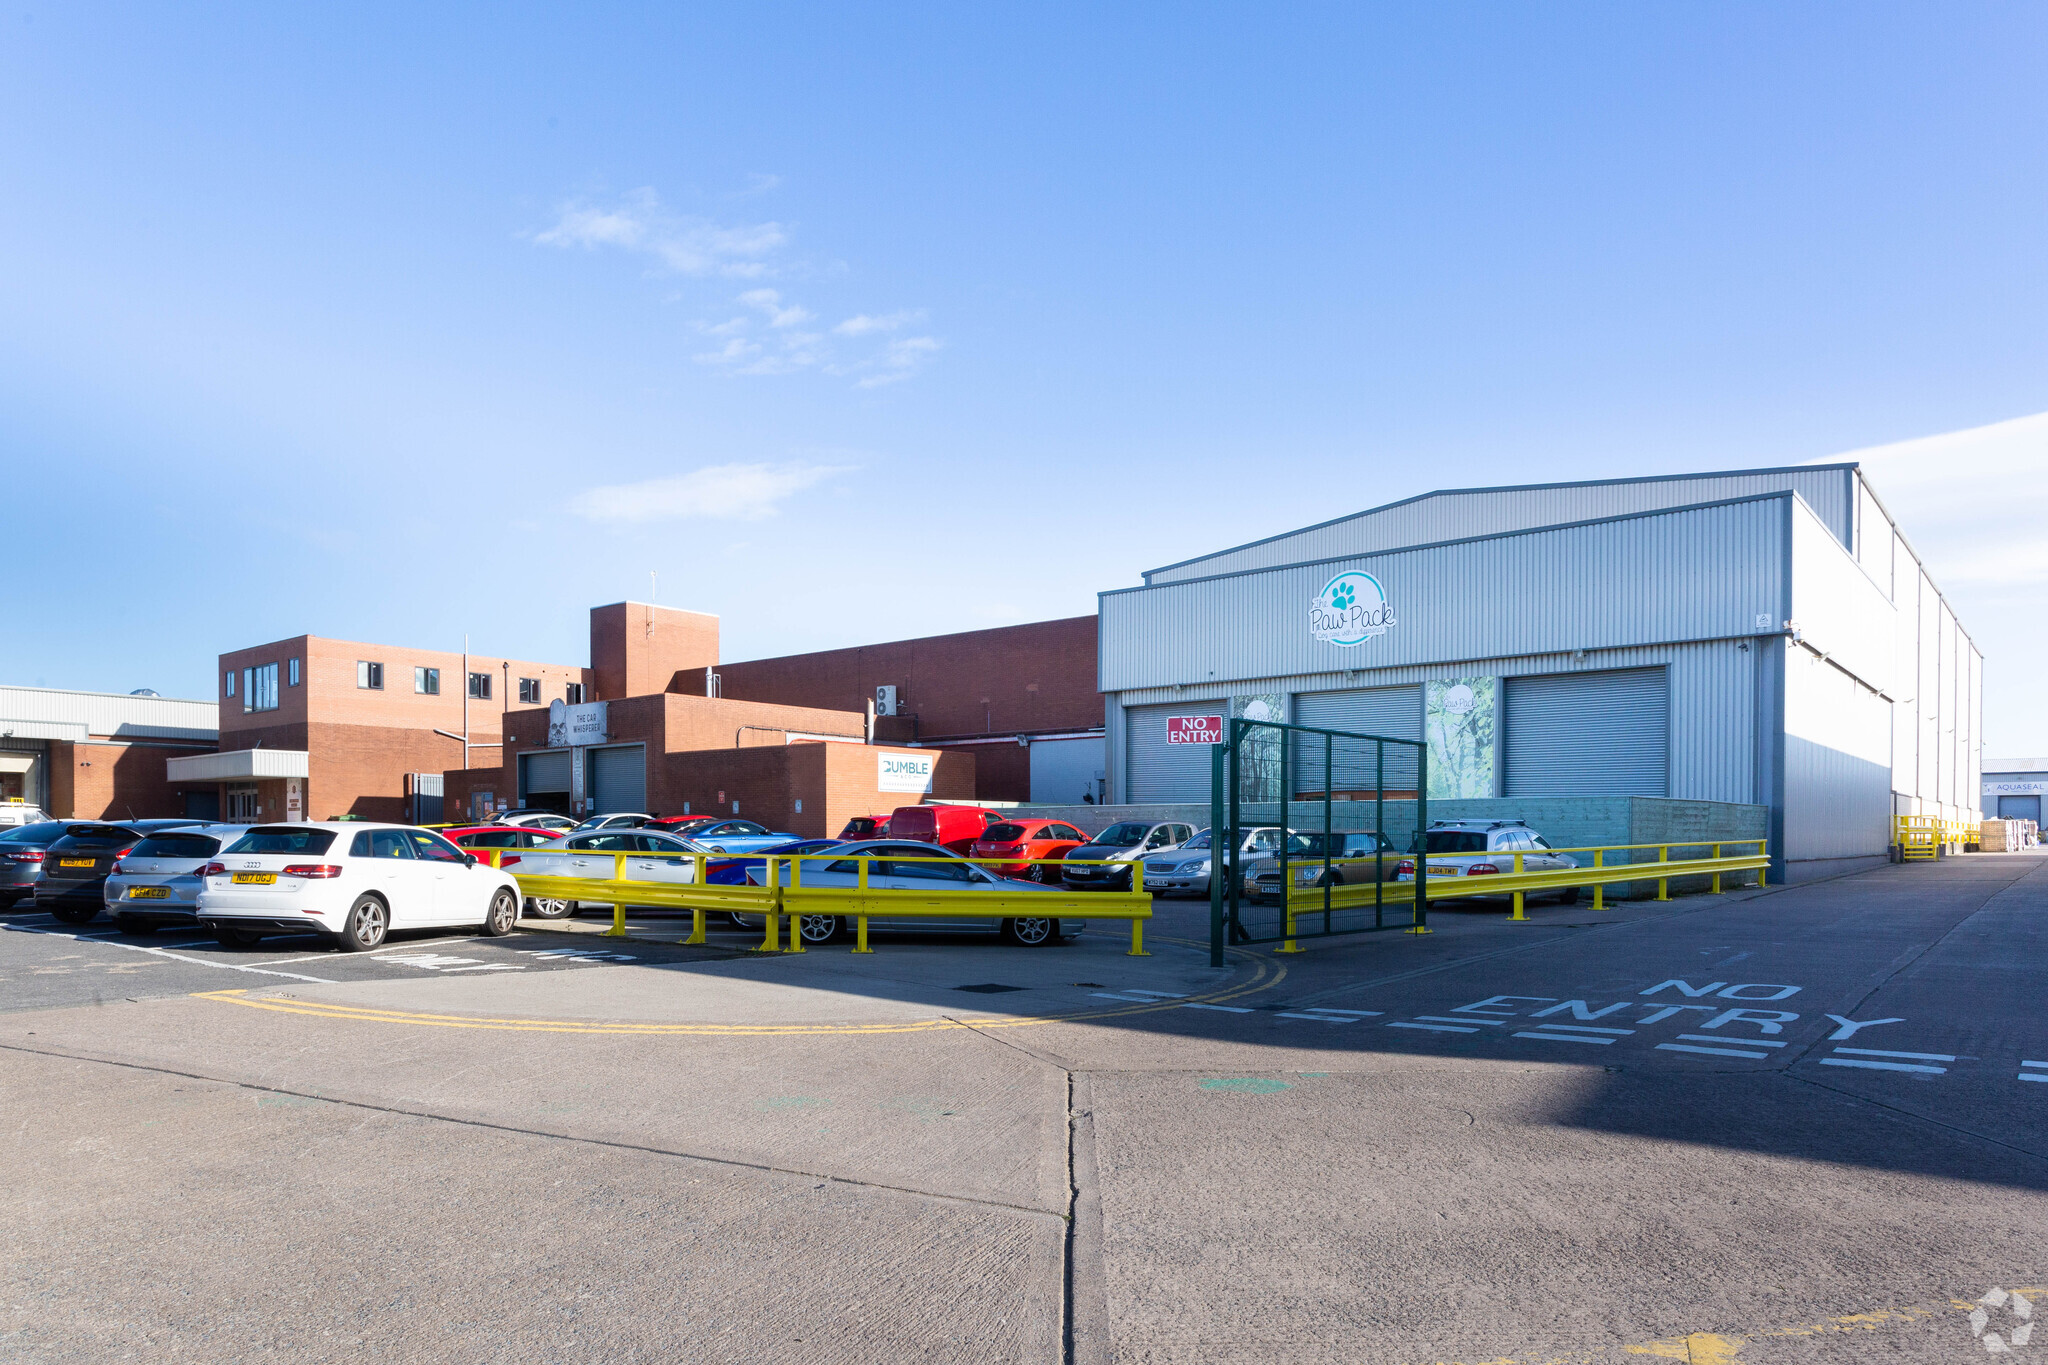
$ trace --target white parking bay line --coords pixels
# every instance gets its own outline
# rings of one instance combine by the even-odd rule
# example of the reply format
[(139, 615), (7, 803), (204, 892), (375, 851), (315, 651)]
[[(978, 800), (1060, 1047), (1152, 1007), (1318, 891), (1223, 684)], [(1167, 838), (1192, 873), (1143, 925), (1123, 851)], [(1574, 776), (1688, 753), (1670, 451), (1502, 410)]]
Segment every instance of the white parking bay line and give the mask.
[(1628, 1035), (1634, 1033), (1633, 1029), (1567, 1024), (1535, 1024), (1531, 1026), (1545, 1032), (1620, 1035)]
[(1605, 1036), (1524, 1031), (1516, 1033), (1512, 1036), (1548, 1041), (1559, 1041), (1608, 1045), (1618, 1040), (1613, 1037)]
[[(163, 948), (109, 941), (102, 945), (129, 951), (133, 951), (194, 965), (280, 977), (318, 984), (338, 984), (332, 979), (279, 971), (242, 964), (186, 957)], [(66, 938), (76, 941), (100, 941), (95, 939), (85, 939), (81, 936), (23, 926), (7, 925), (1, 926), (11, 931)]]
[(1832, 1050), (1838, 1054), (1901, 1059), (1934, 1062), (1953, 1062), (1958, 1059), (1953, 1055), (1943, 1054), (1930, 1054), (1914, 1052), (1839, 1047)]
[[(1253, 1012), (1251, 1008), (1193, 1002), (1186, 1002), (1181, 1007), (1185, 1008), (1242, 1014)], [(2048, 1075), (2044, 1075), (2039, 1079), (2048, 1080)]]
[(451, 967), (442, 969), (449, 973), (460, 972), (522, 970), (527, 969), (527, 964), (480, 964), (480, 965)]
[(1395, 1021), (1387, 1023), (1387, 1027), (1443, 1032), (1478, 1033), (1478, 1028), (1466, 1026), (1455, 1026), (1427, 1023)]
[(1786, 1047), (1787, 1043), (1747, 1038), (1726, 1038), (1713, 1035), (1699, 1035), (1680, 1033), (1680, 1038), (1702, 1043), (1709, 1043), (1725, 1046), (1733, 1045), (1748, 1048), (1757, 1047), (1775, 1049)]
[(1508, 1020), (1490, 1020), (1473, 1017), (1469, 1018), (1442, 1016), (1415, 1016), (1419, 1020), (1433, 1021), (1440, 1023), (1464, 1025), (1504, 1026)]
[(1333, 1024), (1345, 1024), (1357, 1022), (1366, 1017), (1375, 1017), (1382, 1012), (1313, 1008), (1305, 1011), (1283, 1011), (1276, 1013), (1279, 1018), (1302, 1019)]
[(1819, 1064), (1842, 1067), (1929, 1074), (1945, 1074), (1946, 1067), (1901, 1063), (1863, 1060), (1833, 1057), (1819, 1058)]
[(1768, 1058), (1771, 1054), (1728, 1047), (1711, 1047), (1672, 1043), (1661, 1043), (1656, 1045), (1657, 1050), (1667, 1050), (1690, 1053), (1758, 1059)]
[(2015, 1078), (2022, 1082), (2039, 1082), (2048, 1083), (2048, 1061), (2032, 1060), (2022, 1060), (2019, 1065), (2023, 1068), (2034, 1068), (2041, 1069), (2032, 1071), (2022, 1070)]

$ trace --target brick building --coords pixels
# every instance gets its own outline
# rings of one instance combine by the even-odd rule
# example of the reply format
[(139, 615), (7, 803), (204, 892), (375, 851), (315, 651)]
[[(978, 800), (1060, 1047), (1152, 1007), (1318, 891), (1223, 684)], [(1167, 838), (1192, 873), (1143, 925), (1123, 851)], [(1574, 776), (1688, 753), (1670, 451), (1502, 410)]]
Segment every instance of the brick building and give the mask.
[[(589, 665), (549, 664), (302, 636), (220, 655), (220, 752), (173, 763), (173, 777), (215, 786), (223, 818), (252, 821), (349, 815), (390, 820), (462, 819), (523, 804), (577, 813), (618, 810), (738, 810), (799, 833), (835, 832), (847, 816), (875, 814), (926, 798), (1076, 801), (1101, 778), (1102, 714), (1094, 689), (1095, 619), (1088, 617), (736, 664), (720, 664), (718, 617), (626, 601), (591, 609)], [(895, 702), (872, 714), (877, 693)]]
[(19, 802), (63, 818), (211, 817), (216, 793), (210, 784), (177, 782), (167, 771), (167, 759), (210, 752), (217, 745), (217, 709), (212, 702), (165, 698), (151, 694), (121, 694), (0, 686), (0, 802)]
[(675, 690), (702, 696), (708, 686), (728, 698), (861, 712), (880, 696), (891, 698), (893, 714), (876, 715), (874, 739), (974, 754), (978, 798), (990, 800), (1073, 804), (1089, 793), (1102, 797), (1104, 709), (1097, 687), (1097, 619), (1093, 615), (721, 665), (709, 680), (697, 673), (677, 675)]

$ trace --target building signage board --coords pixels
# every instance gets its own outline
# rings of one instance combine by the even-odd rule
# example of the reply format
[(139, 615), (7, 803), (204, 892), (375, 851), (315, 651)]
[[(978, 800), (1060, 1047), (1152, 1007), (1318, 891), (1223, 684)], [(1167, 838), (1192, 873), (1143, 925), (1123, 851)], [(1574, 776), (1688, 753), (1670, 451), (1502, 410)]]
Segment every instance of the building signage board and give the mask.
[(1982, 794), (1988, 797), (2002, 795), (2022, 795), (2033, 794), (2048, 795), (2048, 775), (2040, 778), (2016, 780), (1985, 780), (1982, 784)]
[(1425, 730), (1428, 747), (1427, 795), (1431, 800), (1495, 796), (1496, 724), (1499, 679), (1490, 675), (1430, 680), (1425, 685)]
[(1224, 741), (1224, 717), (1220, 715), (1169, 716), (1166, 721), (1166, 737), (1168, 745), (1195, 744), (1218, 744)]
[(1349, 571), (1335, 575), (1309, 603), (1308, 616), (1309, 633), (1315, 640), (1343, 647), (1354, 647), (1382, 634), (1397, 624), (1395, 613), (1377, 577), (1361, 571)]
[(878, 754), (878, 790), (884, 792), (915, 793), (928, 793), (931, 788), (936, 754), (903, 754), (884, 751)]
[(601, 744), (609, 740), (607, 703), (602, 701), (571, 705), (556, 699), (549, 707), (548, 747), (553, 748)]

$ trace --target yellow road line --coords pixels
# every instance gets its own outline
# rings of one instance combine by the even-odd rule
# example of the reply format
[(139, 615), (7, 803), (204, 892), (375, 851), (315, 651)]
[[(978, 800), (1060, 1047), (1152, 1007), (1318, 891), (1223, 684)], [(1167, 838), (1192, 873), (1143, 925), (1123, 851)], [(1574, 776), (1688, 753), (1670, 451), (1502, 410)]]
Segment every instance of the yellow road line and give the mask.
[(281, 1013), (364, 1022), (495, 1031), (651, 1036), (854, 1036), (1010, 1028), (1131, 1016), (1175, 1008), (1190, 1003), (1218, 1003), (1275, 987), (1286, 974), (1286, 967), (1249, 952), (1233, 949), (1231, 953), (1254, 964), (1250, 980), (1206, 993), (1108, 1009), (1088, 1008), (1041, 1016), (979, 1017), (968, 1020), (941, 1018), (894, 1023), (854, 1024), (770, 1024), (644, 1023), (522, 1019), (517, 1017), (430, 1013), (277, 997), (253, 997), (241, 989), (196, 993), (195, 998)]

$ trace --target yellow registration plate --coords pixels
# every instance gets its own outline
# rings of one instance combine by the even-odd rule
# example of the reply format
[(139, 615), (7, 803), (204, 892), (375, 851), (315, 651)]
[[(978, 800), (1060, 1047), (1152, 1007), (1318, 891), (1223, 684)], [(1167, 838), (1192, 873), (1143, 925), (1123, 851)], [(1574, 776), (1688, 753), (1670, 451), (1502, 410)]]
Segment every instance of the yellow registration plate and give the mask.
[(232, 883), (238, 885), (270, 885), (275, 883), (277, 878), (275, 873), (243, 873), (239, 872), (232, 875)]
[(170, 894), (168, 888), (159, 886), (130, 887), (128, 894), (130, 899), (167, 899)]
[(1427, 869), (1431, 875), (1460, 875), (1460, 868), (1454, 865), (1432, 865)]
[(95, 859), (60, 859), (60, 866), (67, 868), (91, 868), (95, 866)]

